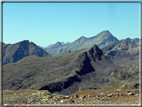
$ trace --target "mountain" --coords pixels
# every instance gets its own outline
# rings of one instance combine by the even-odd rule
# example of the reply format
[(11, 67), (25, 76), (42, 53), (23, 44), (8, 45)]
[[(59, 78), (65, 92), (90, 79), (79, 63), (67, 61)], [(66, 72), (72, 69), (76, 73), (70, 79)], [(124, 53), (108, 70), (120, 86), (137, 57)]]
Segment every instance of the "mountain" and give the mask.
[(62, 43), (60, 42), (58, 42), (52, 46), (57, 47), (58, 47), (62, 45)]
[(69, 40), (68, 42), (64, 43), (63, 41), (62, 44), (70, 44)]
[(35, 55), (39, 57), (50, 57), (50, 56), (46, 51), (39, 47), (35, 44), (32, 42), (27, 41), (29, 40), (25, 40), (14, 44), (4, 44), (3, 42), (3, 65), (9, 63), (16, 62), (25, 57), (26, 56)]
[(103, 31), (97, 35), (89, 38), (87, 38), (83, 36), (78, 39), (75, 41), (69, 44), (62, 44), (58, 46), (55, 45), (57, 44), (50, 46), (52, 47), (45, 48), (46, 51), (52, 56), (54, 56), (61, 53), (62, 52), (67, 51), (71, 51), (78, 50), (83, 48), (87, 48), (91, 47), (95, 44), (96, 44), (100, 47), (98, 48), (102, 48), (111, 44), (118, 42), (119, 40), (115, 37), (108, 31), (106, 30), (107, 31)]
[(43, 49), (48, 48), (54, 45), (55, 44), (51, 44), (46, 47), (43, 47), (45, 48)]
[(140, 48), (136, 41), (133, 40), (139, 40), (137, 39), (133, 39), (127, 38), (124, 40), (122, 40), (116, 43), (110, 45), (103, 48), (102, 49), (102, 50), (107, 57), (116, 64), (117, 64), (123, 67), (122, 69), (118, 69), (113, 72), (107, 77), (105, 81), (107, 82), (102, 88), (104, 87), (111, 86), (114, 88), (132, 89), (138, 89), (139, 87), (139, 55), (139, 50)]
[(142, 39), (135, 38), (131, 41), (134, 41), (138, 46), (140, 44), (139, 41), (142, 40)]
[[(62, 44), (63, 45), (70, 44), (70, 42), (65, 42), (67, 43), (61, 42), (56, 42)], [(43, 49), (48, 48), (56, 44), (51, 44), (46, 47), (42, 47)], [(40, 45), (40, 47), (41, 47), (41, 46)]]
[[(114, 64), (111, 60), (107, 58), (99, 48), (96, 44), (90, 48), (87, 48), (74, 51), (62, 52), (61, 54), (51, 57), (41, 57), (41, 58), (34, 55), (25, 57), (17, 62), (15, 63), (10, 63), (3, 66), (3, 89), (6, 90), (15, 90), (30, 89), (45, 90), (49, 90), (49, 92), (62, 94), (67, 95), (71, 94), (79, 90), (94, 88), (98, 88), (105, 83), (105, 78), (109, 76), (115, 69), (121, 68), (121, 67)], [(61, 43), (57, 43), (58, 46)]]
[(125, 41), (123, 40), (121, 41), (120, 41), (116, 43), (110, 45), (103, 48), (102, 49), (102, 50), (107, 57), (112, 60), (115, 64), (119, 64), (121, 66), (129, 67), (133, 65), (137, 65), (138, 67), (139, 63), (139, 45), (138, 45), (134, 42), (129, 41), (125, 40)]
[(113, 86), (111, 87), (116, 88), (131, 89), (139, 89), (139, 66), (131, 66), (127, 68), (124, 68), (116, 70), (113, 72), (107, 77), (105, 81), (107, 81), (109, 82), (102, 87)]
[(138, 45), (139, 45), (139, 41), (142, 40), (142, 39), (136, 38), (132, 39), (130, 38), (125, 38), (127, 39), (123, 39), (119, 41), (125, 41), (126, 40), (127, 41), (134, 42)]

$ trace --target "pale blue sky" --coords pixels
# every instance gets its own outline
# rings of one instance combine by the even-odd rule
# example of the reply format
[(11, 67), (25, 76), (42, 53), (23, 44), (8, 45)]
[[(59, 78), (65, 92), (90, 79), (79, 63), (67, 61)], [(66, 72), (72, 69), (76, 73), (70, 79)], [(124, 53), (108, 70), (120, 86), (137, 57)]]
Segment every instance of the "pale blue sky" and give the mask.
[(48, 45), (56, 43), (57, 41), (64, 42), (72, 42), (82, 36), (89, 37), (95, 36), (96, 35), (104, 30), (109, 30), (114, 36), (120, 40), (120, 39), (124, 39), (128, 37), (133, 38), (139, 38), (140, 31), (139, 26), (140, 22), (139, 18), (139, 8), (140, 4), (138, 3), (3, 3), (3, 42), (6, 43), (15, 43), (24, 40), (28, 40), (33, 42), (41, 46), (48, 46)]

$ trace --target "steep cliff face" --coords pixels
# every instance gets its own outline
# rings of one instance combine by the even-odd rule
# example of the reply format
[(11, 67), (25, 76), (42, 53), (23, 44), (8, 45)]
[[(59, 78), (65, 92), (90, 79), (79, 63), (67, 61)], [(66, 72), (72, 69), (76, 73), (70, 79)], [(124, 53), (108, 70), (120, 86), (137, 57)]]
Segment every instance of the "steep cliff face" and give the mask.
[(41, 58), (34, 56), (28, 56), (22, 59), (15, 63), (11, 63), (3, 66), (3, 88), (5, 89), (12, 90), (31, 89), (48, 90), (51, 92), (68, 95), (73, 93), (81, 89), (89, 89), (97, 85), (96, 89), (97, 88), (105, 83), (105, 78), (116, 69), (120, 67), (112, 63), (109, 59), (104, 56), (103, 52), (99, 49), (97, 45), (92, 46), (94, 47), (74, 51), (70, 52), (64, 52), (58, 55), (53, 57), (49, 57)]
[(35, 55), (39, 57), (50, 57), (50, 56), (46, 51), (42, 49), (32, 42), (27, 41), (29, 40), (26, 40), (19, 42), (15, 44), (3, 44), (3, 65), (8, 63), (15, 62), (16, 62), (21, 59), (25, 57), (26, 56)]

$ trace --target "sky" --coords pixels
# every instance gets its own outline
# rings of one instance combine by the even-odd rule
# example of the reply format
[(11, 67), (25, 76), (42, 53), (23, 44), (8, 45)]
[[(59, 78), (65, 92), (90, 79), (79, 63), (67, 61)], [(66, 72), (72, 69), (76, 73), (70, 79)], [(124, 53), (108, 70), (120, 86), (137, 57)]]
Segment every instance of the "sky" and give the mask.
[(109, 30), (113, 36), (120, 40), (123, 39), (130, 37), (128, 38), (139, 38), (140, 36), (140, 16), (139, 12), (140, 4), (138, 3), (3, 3), (3, 42), (8, 44), (9, 43), (16, 43), (20, 41), (27, 40), (28, 40), (37, 44), (38, 45), (45, 47), (51, 44), (54, 44), (59, 41), (62, 42), (72, 42), (81, 37), (82, 36), (84, 36), (88, 38), (96, 35), (101, 32), (105, 30)]

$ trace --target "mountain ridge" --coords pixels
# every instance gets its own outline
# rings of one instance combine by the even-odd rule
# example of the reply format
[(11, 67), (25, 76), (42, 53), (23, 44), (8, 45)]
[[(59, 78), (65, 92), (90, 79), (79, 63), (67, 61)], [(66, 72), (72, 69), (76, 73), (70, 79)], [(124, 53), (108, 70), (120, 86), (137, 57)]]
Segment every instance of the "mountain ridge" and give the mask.
[(62, 52), (67, 51), (71, 51), (78, 50), (84, 48), (88, 48), (94, 45), (95, 44), (96, 44), (100, 47), (98, 48), (101, 48), (108, 45), (119, 41), (116, 37), (115, 37), (107, 30), (105, 31), (103, 31), (98, 34), (95, 36), (88, 38), (87, 38), (84, 36), (82, 36), (73, 42), (69, 44), (61, 45), (58, 47), (54, 47), (54, 45), (48, 48), (45, 48), (46, 51), (52, 56), (54, 56)]
[(33, 42), (29, 42), (29, 40), (24, 40), (19, 42), (18, 42), (14, 44), (3, 44), (3, 64), (11, 63), (12, 62), (16, 62), (21, 59), (25, 57), (26, 56), (35, 55), (41, 57), (50, 57), (50, 56), (46, 51), (39, 47), (34, 43)]
[[(139, 45), (138, 45), (133, 41), (121, 40), (123, 41), (120, 41), (116, 43), (110, 45), (103, 48), (102, 49), (102, 50), (106, 56), (110, 59), (116, 64), (118, 64), (122, 66), (129, 67), (133, 65), (133, 64), (138, 66), (139, 64)], [(131, 63), (132, 62), (134, 63)]]
[[(14, 63), (10, 63), (3, 66), (3, 86), (5, 90), (17, 90), (30, 89), (47, 90), (52, 93), (62, 94), (65, 95), (69, 95), (79, 90), (96, 89), (103, 88), (106, 86), (110, 86), (110, 85), (114, 86), (117, 82), (124, 84), (121, 86), (129, 87), (138, 87), (138, 67), (139, 61), (138, 63), (139, 57), (139, 46), (133, 41), (134, 42), (126, 40), (124, 41), (120, 41), (107, 46), (101, 49), (96, 44), (89, 48), (84, 48), (73, 51), (66, 51), (59, 54), (55, 56), (49, 57), (38, 57), (34, 55), (27, 56), (18, 61)], [(17, 50), (19, 43), (23, 46), (24, 49), (28, 49), (28, 48), (22, 45), (23, 44), (26, 42), (28, 44), (30, 43), (27, 41), (22, 41), (24, 42), (18, 42), (18, 43), (10, 46), (10, 44), (4, 44), (5, 49), (6, 48), (13, 49)], [(79, 41), (86, 40), (86, 37), (82, 37), (77, 40)], [(56, 46), (62, 45), (62, 44), (58, 42), (57, 41)], [(127, 70), (131, 72), (131, 74), (130, 79)], [(133, 82), (132, 86), (128, 81), (129, 79), (132, 83)], [(120, 69), (123, 67), (129, 67), (126, 69)], [(114, 77), (118, 74), (119, 74), (119, 78)], [(135, 66), (131, 67), (132, 65), (130, 64), (135, 64)], [(32, 45), (36, 45), (33, 42)], [(127, 86), (125, 83), (129, 83)], [(30, 48), (31, 51), (33, 49), (31, 48)], [(124, 74), (121, 73), (124, 71)], [(133, 81), (136, 80), (136, 82)]]
[[(9, 90), (34, 89), (45, 90), (45, 89), (55, 93), (65, 94), (65, 95), (73, 93), (80, 89), (78, 88), (82, 86), (82, 89), (88, 89), (93, 87), (97, 85), (97, 87), (98, 87), (104, 83), (104, 79), (114, 70), (121, 67), (116, 65), (106, 57), (104, 56), (103, 52), (99, 49), (97, 45), (95, 45), (92, 47), (74, 51), (70, 52), (64, 52), (60, 54), (53, 57), (50, 57), (40, 58), (36, 56), (28, 56), (22, 59), (15, 63), (13, 63), (7, 64), (3, 66), (3, 89), (5, 90)], [(16, 78), (15, 75), (19, 75)]]

